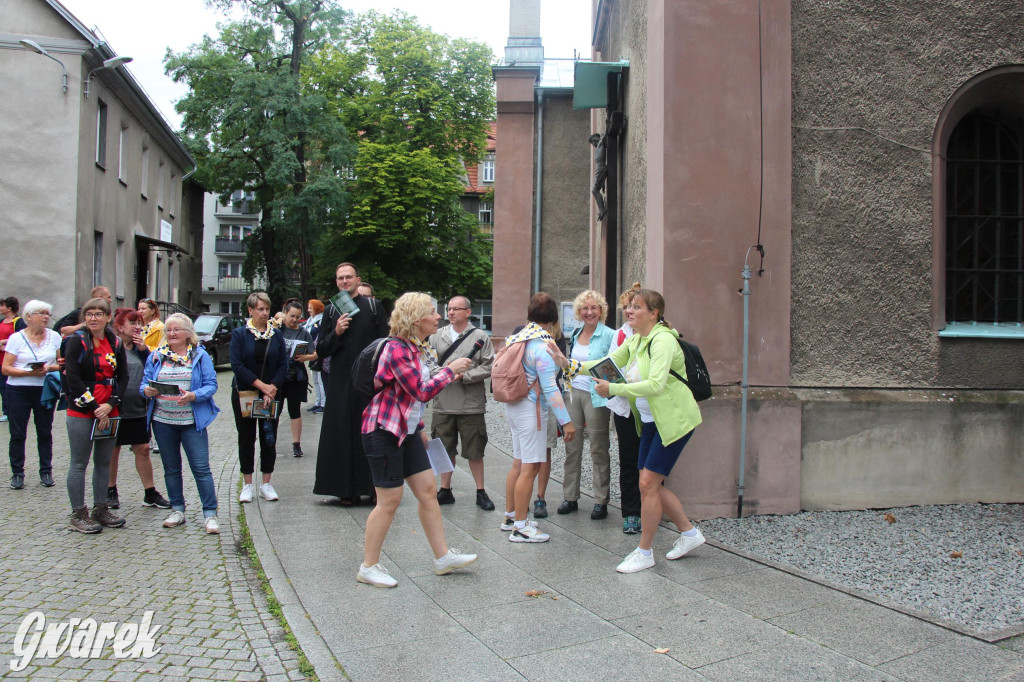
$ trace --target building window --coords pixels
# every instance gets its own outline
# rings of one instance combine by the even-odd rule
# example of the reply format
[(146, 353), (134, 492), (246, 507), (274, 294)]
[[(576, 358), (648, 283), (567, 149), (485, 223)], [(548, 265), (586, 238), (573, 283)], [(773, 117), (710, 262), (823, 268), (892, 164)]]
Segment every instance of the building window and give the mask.
[(242, 225), (226, 224), (222, 223), (219, 228), (219, 236), (234, 241), (239, 241), (247, 237), (251, 236), (253, 228), (251, 225)]
[(482, 183), (493, 183), (495, 176), (495, 157), (494, 153), (487, 153), (480, 167), (481, 174), (480, 178)]
[(143, 146), (141, 163), (140, 184), (140, 192), (143, 198), (148, 197), (149, 189), (149, 174), (150, 154), (148, 146)]
[(233, 262), (232, 263), (226, 262), (222, 262), (218, 264), (219, 272), (219, 278), (227, 278), (232, 277), (236, 278), (241, 276), (241, 263)]
[(165, 185), (164, 181), (165, 169), (165, 164), (161, 160), (158, 165), (157, 182), (157, 202), (158, 208), (162, 209), (165, 204)]
[(1017, 324), (1024, 322), (1024, 117), (996, 108), (982, 107), (969, 112), (953, 129), (946, 150), (946, 289), (945, 310), (947, 323), (963, 322)]
[(127, 181), (126, 177), (127, 173), (127, 151), (126, 147), (127, 141), (127, 127), (122, 126), (120, 130), (119, 141), (118, 172), (118, 178), (123, 184), (127, 185)]
[(115, 267), (115, 297), (122, 301), (125, 297), (125, 274), (126, 270), (125, 255), (125, 245), (124, 241), (118, 240), (116, 244)]
[(107, 106), (102, 100), (98, 100), (98, 104), (96, 122), (96, 131), (97, 135), (96, 142), (96, 164), (102, 168), (105, 168), (106, 162), (106, 144), (107, 122)]
[(177, 176), (171, 172), (169, 182), (168, 211), (170, 216), (173, 217), (176, 211), (176, 200), (178, 193), (176, 187)]
[(175, 273), (174, 268), (174, 261), (169, 258), (168, 263), (167, 301), (172, 302), (176, 302), (177, 298), (175, 294), (175, 284), (174, 277)]
[(94, 231), (94, 264), (93, 287), (102, 286), (103, 258), (103, 233), (98, 231)]

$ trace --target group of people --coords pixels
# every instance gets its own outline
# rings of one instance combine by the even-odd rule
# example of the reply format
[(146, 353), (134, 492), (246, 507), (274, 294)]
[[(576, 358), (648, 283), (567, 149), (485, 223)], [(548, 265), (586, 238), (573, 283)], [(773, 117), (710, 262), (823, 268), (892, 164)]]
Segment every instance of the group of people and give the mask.
[[(280, 499), (272, 484), (280, 407), (286, 405), (291, 423), (292, 455), (301, 458), (301, 405), (313, 385), (313, 412), (324, 412), (313, 492), (339, 498), (346, 507), (367, 499), (374, 507), (368, 518), (358, 581), (385, 588), (398, 584), (379, 560), (383, 544), (408, 482), (440, 575), (467, 566), (477, 558), (447, 547), (439, 505), (455, 503), (450, 472), (442, 474), (438, 490), (426, 451), (428, 437), (422, 418), (426, 403), (433, 401), (431, 437), (440, 439), (453, 462), (459, 452), (466, 459), (476, 487), (476, 505), (483, 510), (495, 509), (485, 490), (483, 458), (487, 442), (485, 380), (491, 376), (495, 355), (489, 334), (472, 324), (469, 298), (455, 295), (447, 303), (448, 326), (438, 329), (439, 316), (429, 295), (411, 292), (399, 297), (390, 316), (361, 281), (354, 263), (336, 267), (336, 283), (356, 307), (351, 315), (318, 300), (288, 302), (274, 323), (269, 296), (255, 291), (247, 299), (248, 320), (231, 335), (232, 403), (243, 482), (239, 502)], [(117, 453), (124, 444), (132, 449), (143, 489), (143, 505), (172, 509), (163, 526), (173, 528), (186, 523), (181, 452), (185, 454), (198, 489), (207, 533), (219, 533), (216, 490), (210, 469), (207, 429), (220, 411), (212, 400), (218, 386), (216, 372), (188, 317), (175, 313), (161, 321), (158, 304), (143, 298), (136, 309), (111, 310), (110, 291), (98, 286), (84, 305), (50, 329), (51, 305), (30, 300), (19, 318), (19, 302), (11, 296), (0, 301), (3, 412), (10, 425), (11, 488), (24, 488), (25, 441), (30, 414), (35, 420), (41, 485), (53, 487), (51, 429), (55, 403), (66, 395), (70, 464), (66, 483), (72, 510), (69, 528), (86, 534), (124, 525), (116, 485)], [(555, 433), (560, 433), (567, 448), (560, 515), (578, 511), (584, 430), (590, 441), (595, 503), (590, 518), (607, 518), (610, 486), (609, 425), (613, 414), (619, 446), (623, 533), (640, 535), (639, 544), (616, 569), (627, 574), (654, 566), (652, 542), (663, 514), (681, 530), (666, 558), (677, 559), (705, 541), (664, 482), (702, 417), (691, 392), (675, 375), (685, 377), (685, 361), (659, 293), (636, 284), (619, 297), (625, 323), (617, 331), (605, 326), (609, 307), (602, 294), (588, 289), (573, 301), (578, 325), (561, 345), (557, 302), (543, 291), (530, 299), (526, 324), (504, 341), (508, 353), (520, 343), (521, 371), (532, 391), (504, 407), (512, 437), (514, 461), (505, 482), (505, 514), (500, 527), (517, 543), (543, 543), (550, 538), (536, 523), (548, 515), (544, 495)], [(379, 350), (372, 398), (354, 390), (352, 367), (367, 345), (387, 336)], [(150, 457), (152, 437), (159, 447), (169, 500), (156, 490)], [(607, 357), (625, 380), (609, 383), (586, 372)], [(85, 506), (85, 474), (92, 460), (93, 507)], [(260, 482), (255, 484), (256, 444), (260, 445)], [(537, 477), (542, 481), (529, 517)]]

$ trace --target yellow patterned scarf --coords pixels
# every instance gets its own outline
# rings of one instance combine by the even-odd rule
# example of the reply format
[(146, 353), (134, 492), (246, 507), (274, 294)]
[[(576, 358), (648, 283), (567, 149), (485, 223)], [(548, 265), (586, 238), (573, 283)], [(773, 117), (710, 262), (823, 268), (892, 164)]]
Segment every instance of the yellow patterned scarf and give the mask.
[(178, 354), (170, 349), (168, 345), (164, 343), (154, 351), (175, 364), (181, 366), (185, 366), (190, 362), (194, 349), (192, 345), (188, 344), (187, 350), (184, 356)]
[(246, 328), (254, 335), (257, 340), (269, 340), (275, 334), (275, 327), (268, 322), (266, 330), (262, 332), (255, 328), (250, 317), (246, 322)]

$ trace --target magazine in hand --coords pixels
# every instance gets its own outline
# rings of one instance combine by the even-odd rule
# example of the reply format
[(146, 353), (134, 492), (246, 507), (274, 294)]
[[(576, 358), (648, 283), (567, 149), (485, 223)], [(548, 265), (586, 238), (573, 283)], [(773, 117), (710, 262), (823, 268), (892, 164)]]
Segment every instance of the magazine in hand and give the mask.
[(610, 358), (606, 358), (588, 370), (595, 378), (604, 380), (610, 383), (627, 383), (620, 370)]
[(120, 417), (109, 417), (107, 427), (103, 429), (98, 428), (99, 420), (94, 418), (93, 422), (90, 440), (95, 440), (108, 439), (116, 437), (120, 419)]
[(340, 290), (337, 295), (331, 299), (331, 303), (343, 314), (348, 314), (350, 318), (355, 316), (359, 312), (359, 308), (346, 291)]
[(286, 340), (286, 343), (291, 347), (290, 358), (296, 361), (297, 356), (306, 354), (309, 343), (301, 340)]
[(148, 386), (157, 390), (159, 396), (178, 396), (182, 393), (179, 386), (177, 384), (155, 381), (157, 380), (149, 380)]
[(243, 390), (238, 392), (238, 398), (240, 411), (242, 418), (252, 418), (252, 405), (255, 400), (262, 400), (261, 394), (255, 390)]
[(254, 419), (277, 419), (281, 403), (277, 401), (271, 401), (269, 405), (260, 398), (255, 400), (251, 404), (250, 413), (250, 417)]

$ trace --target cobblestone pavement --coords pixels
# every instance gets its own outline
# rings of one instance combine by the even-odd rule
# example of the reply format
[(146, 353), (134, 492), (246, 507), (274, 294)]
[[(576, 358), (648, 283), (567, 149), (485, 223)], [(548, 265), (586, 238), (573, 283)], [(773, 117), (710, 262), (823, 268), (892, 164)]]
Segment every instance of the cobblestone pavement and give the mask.
[[(118, 482), (125, 527), (87, 536), (66, 529), (70, 509), (66, 489), (69, 452), (64, 413), (57, 412), (54, 422), (54, 488), (40, 487), (34, 468), (36, 457), (34, 428), (29, 428), (25, 489), (18, 491), (9, 488), (10, 469), (7, 458), (8, 428), (0, 425), (0, 447), (5, 451), (0, 505), (0, 678), (107, 680), (162, 680), (178, 678), (220, 680), (303, 680), (296, 655), (284, 640), (284, 631), (270, 612), (247, 557), (242, 553), (237, 504), (238, 473), (236, 439), (230, 406), (230, 372), (220, 371), (216, 402), (222, 411), (210, 429), (211, 465), (217, 485), (221, 535), (206, 535), (196, 486), (187, 467), (184, 476), (187, 524), (170, 530), (161, 526), (168, 511), (141, 506), (142, 489), (130, 450), (122, 450)], [(111, 643), (96, 648), (98, 658), (83, 660), (68, 655), (33, 660), (22, 671), (13, 671), (9, 663), (16, 659), (15, 638), (27, 615), (38, 610), (50, 626), (76, 618), (139, 624), (151, 610), (156, 654), (146, 659), (116, 659)], [(153, 455), (157, 488), (166, 495), (159, 455)], [(91, 465), (87, 473), (87, 501), (90, 496)]]

